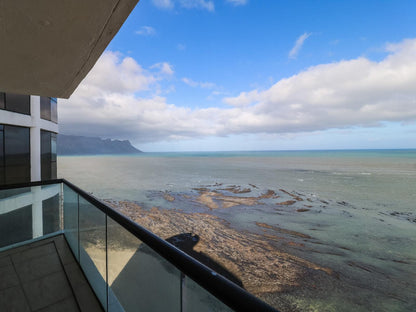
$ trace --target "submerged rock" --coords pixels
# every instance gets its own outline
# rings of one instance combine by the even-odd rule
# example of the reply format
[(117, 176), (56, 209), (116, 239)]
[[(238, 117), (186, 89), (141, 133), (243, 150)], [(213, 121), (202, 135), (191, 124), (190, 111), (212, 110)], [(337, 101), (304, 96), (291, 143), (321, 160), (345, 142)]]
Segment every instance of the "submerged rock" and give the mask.
[[(332, 274), (331, 269), (322, 267), (311, 262), (279, 250), (274, 246), (262, 235), (246, 232), (240, 232), (230, 227), (228, 223), (217, 217), (202, 213), (185, 213), (175, 210), (166, 210), (154, 208), (146, 210), (134, 203), (124, 201), (118, 203), (117, 209), (121, 212), (162, 238), (168, 239), (182, 246), (183, 250), (192, 255), (198, 254), (203, 255), (208, 262), (215, 263), (241, 282), (243, 287), (253, 294), (260, 295), (264, 293), (289, 291), (303, 284), (311, 282), (310, 275), (311, 271), (318, 271), (327, 274)], [(277, 232), (303, 238), (309, 238), (306, 234), (280, 229)], [(185, 237), (199, 239), (187, 241), (179, 239)], [(260, 224), (262, 226), (277, 230), (277, 227)]]

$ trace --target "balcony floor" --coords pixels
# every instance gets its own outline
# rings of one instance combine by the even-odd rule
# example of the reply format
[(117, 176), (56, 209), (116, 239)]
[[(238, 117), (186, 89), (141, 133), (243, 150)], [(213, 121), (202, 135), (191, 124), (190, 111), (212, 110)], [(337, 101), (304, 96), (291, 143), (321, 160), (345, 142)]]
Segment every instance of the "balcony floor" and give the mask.
[(81, 311), (103, 311), (96, 297), (69, 248), (63, 235), (57, 236), (12, 249), (0, 253), (0, 311), (43, 311), (60, 311), (64, 312)]

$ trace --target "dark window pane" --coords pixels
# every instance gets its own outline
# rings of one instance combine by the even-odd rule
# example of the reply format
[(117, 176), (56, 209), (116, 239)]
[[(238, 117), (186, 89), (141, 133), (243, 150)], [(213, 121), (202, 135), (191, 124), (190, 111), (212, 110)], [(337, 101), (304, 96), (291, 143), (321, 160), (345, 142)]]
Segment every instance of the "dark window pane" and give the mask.
[(49, 119), (53, 122), (57, 123), (58, 121), (57, 107), (57, 103), (52, 101), (50, 102), (51, 108), (51, 119)]
[(7, 110), (30, 115), (30, 96), (28, 95), (23, 95), (11, 93), (6, 93), (5, 98), (6, 111)]
[(41, 130), (41, 153), (42, 157), (47, 154), (50, 154), (51, 150), (51, 137), (52, 133), (48, 131)]
[(13, 184), (17, 183), (30, 182), (30, 166), (27, 166), (22, 165), (18, 166), (8, 166), (5, 168), (6, 174), (6, 184)]
[(51, 175), (51, 163), (43, 162), (42, 161), (41, 174), (41, 180), (50, 180), (52, 178)]
[(13, 126), (5, 126), (4, 129), (5, 151), (6, 162), (5, 163), (6, 166), (11, 165), (19, 165), (24, 164), (30, 166), (30, 130), (29, 128)]
[(41, 131), (41, 178), (42, 180), (46, 180), (51, 179), (51, 163), (52, 159), (51, 150), (51, 137), (52, 133), (47, 131)]
[(40, 105), (41, 117), (42, 119), (51, 120), (51, 105), (49, 97), (40, 97)]
[(57, 143), (57, 137), (55, 133), (51, 133), (51, 161), (56, 161), (57, 159), (56, 145)]
[(57, 162), (55, 161), (56, 162), (51, 162), (51, 179), (57, 179)]
[(4, 126), (4, 137), (5, 177), (6, 183), (30, 182), (30, 132), (29, 128), (10, 126)]
[(6, 184), (5, 183), (5, 179), (4, 162), (4, 136), (3, 125), (0, 125), (0, 185)]
[(0, 167), (3, 167), (4, 165), (4, 133), (3, 128), (0, 128)]
[(41, 179), (43, 180), (56, 179), (57, 175), (56, 152), (56, 145), (57, 135), (54, 133), (42, 130), (41, 133)]
[(5, 109), (5, 93), (1, 92), (0, 93), (0, 109)]
[(5, 183), (5, 179), (4, 162), (4, 136), (3, 125), (0, 125), (0, 185), (6, 184)]
[(4, 185), (5, 183), (5, 170), (3, 166), (1, 167), (0, 168), (0, 185)]

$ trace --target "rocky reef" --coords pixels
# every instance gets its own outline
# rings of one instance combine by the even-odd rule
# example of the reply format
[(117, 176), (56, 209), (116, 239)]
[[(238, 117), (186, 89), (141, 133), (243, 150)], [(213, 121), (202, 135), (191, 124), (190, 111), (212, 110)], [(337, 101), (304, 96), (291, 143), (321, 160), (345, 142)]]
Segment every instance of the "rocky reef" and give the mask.
[[(347, 311), (366, 311), (370, 308), (401, 305), (406, 307), (410, 306), (408, 295), (398, 293), (394, 290), (404, 285), (403, 281), (388, 276), (383, 266), (392, 264), (410, 265), (402, 259), (376, 259), (384, 263), (375, 266), (362, 261), (359, 254), (350, 247), (313, 237), (315, 232), (325, 233), (325, 224), (320, 216), (327, 213), (347, 221), (352, 216), (351, 211), (358, 209), (347, 203), (321, 199), (316, 197), (282, 189), (274, 190), (263, 190), (255, 185), (243, 186), (216, 184), (195, 188), (187, 193), (178, 193), (171, 191), (159, 191), (151, 193), (152, 198), (158, 198), (157, 207), (129, 201), (107, 201), (115, 208), (139, 224), (173, 244), (196, 259), (275, 307), (280, 311), (339, 311), (340, 307)], [(237, 214), (245, 210), (264, 209), (270, 216), (294, 218), (309, 230), (304, 233), (267, 218), (251, 221), (249, 228), (241, 227), (221, 216)], [(314, 218), (318, 223), (307, 221)], [(323, 258), (335, 261), (322, 261)]]
[[(286, 311), (297, 311), (292, 305), (281, 301), (275, 302), (277, 297), (268, 295), (279, 293), (288, 293), (300, 287), (315, 287), (323, 280), (336, 277), (332, 270), (278, 249), (273, 243), (278, 242), (294, 246), (300, 245), (299, 241), (312, 238), (308, 235), (260, 222), (255, 223), (262, 233), (254, 233), (235, 229), (226, 221), (209, 213), (191, 212), (185, 212), (179, 209), (166, 209), (154, 207), (147, 209), (136, 203), (127, 201), (110, 201), (110, 204), (122, 213), (159, 236), (166, 239), (170, 242), (197, 259), (241, 286), (247, 290), (281, 309), (286, 305)], [(225, 209), (240, 205), (253, 206), (262, 204), (261, 200), (268, 199), (277, 200), (276, 206), (293, 204), (279, 201), (280, 197), (275, 191), (269, 190), (257, 196), (240, 196), (249, 192), (234, 186), (223, 189), (214, 190), (205, 188), (196, 189), (197, 195), (193, 198), (187, 195), (188, 199), (202, 205), (209, 209)], [(165, 192), (161, 195), (168, 203), (174, 203), (178, 195)], [(297, 197), (297, 195), (286, 193), (291, 197)], [(220, 191), (225, 191), (228, 195)]]
[[(135, 203), (122, 201), (118, 202), (117, 209), (157, 235), (165, 239), (182, 233), (191, 233), (200, 237), (198, 242), (192, 249), (202, 254), (220, 264), (242, 281), (243, 287), (251, 293), (258, 294), (269, 292), (279, 292), (287, 290), (299, 284), (311, 270), (320, 271), (326, 274), (332, 274), (331, 270), (278, 250), (260, 235), (247, 232), (241, 233), (232, 228), (224, 221), (215, 216), (202, 213), (184, 213), (178, 210), (165, 210), (154, 207), (149, 210), (145, 210)], [(302, 237), (307, 237), (300, 233), (279, 230), (279, 232)], [(280, 236), (269, 235), (267, 239), (278, 240), (285, 239)], [(258, 226), (267, 226), (262, 223)]]

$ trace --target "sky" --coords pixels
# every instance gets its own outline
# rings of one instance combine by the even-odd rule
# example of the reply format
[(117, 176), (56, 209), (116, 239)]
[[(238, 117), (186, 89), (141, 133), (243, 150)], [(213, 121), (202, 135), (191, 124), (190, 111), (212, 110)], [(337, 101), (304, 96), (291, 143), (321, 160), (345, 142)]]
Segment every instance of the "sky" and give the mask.
[(416, 148), (416, 1), (370, 0), (363, 1), (303, 0), (141, 0), (90, 72), (68, 100), (60, 99), (58, 103), (60, 133), (130, 140), (134, 146), (144, 151), (299, 150), (318, 149), (353, 149)]

